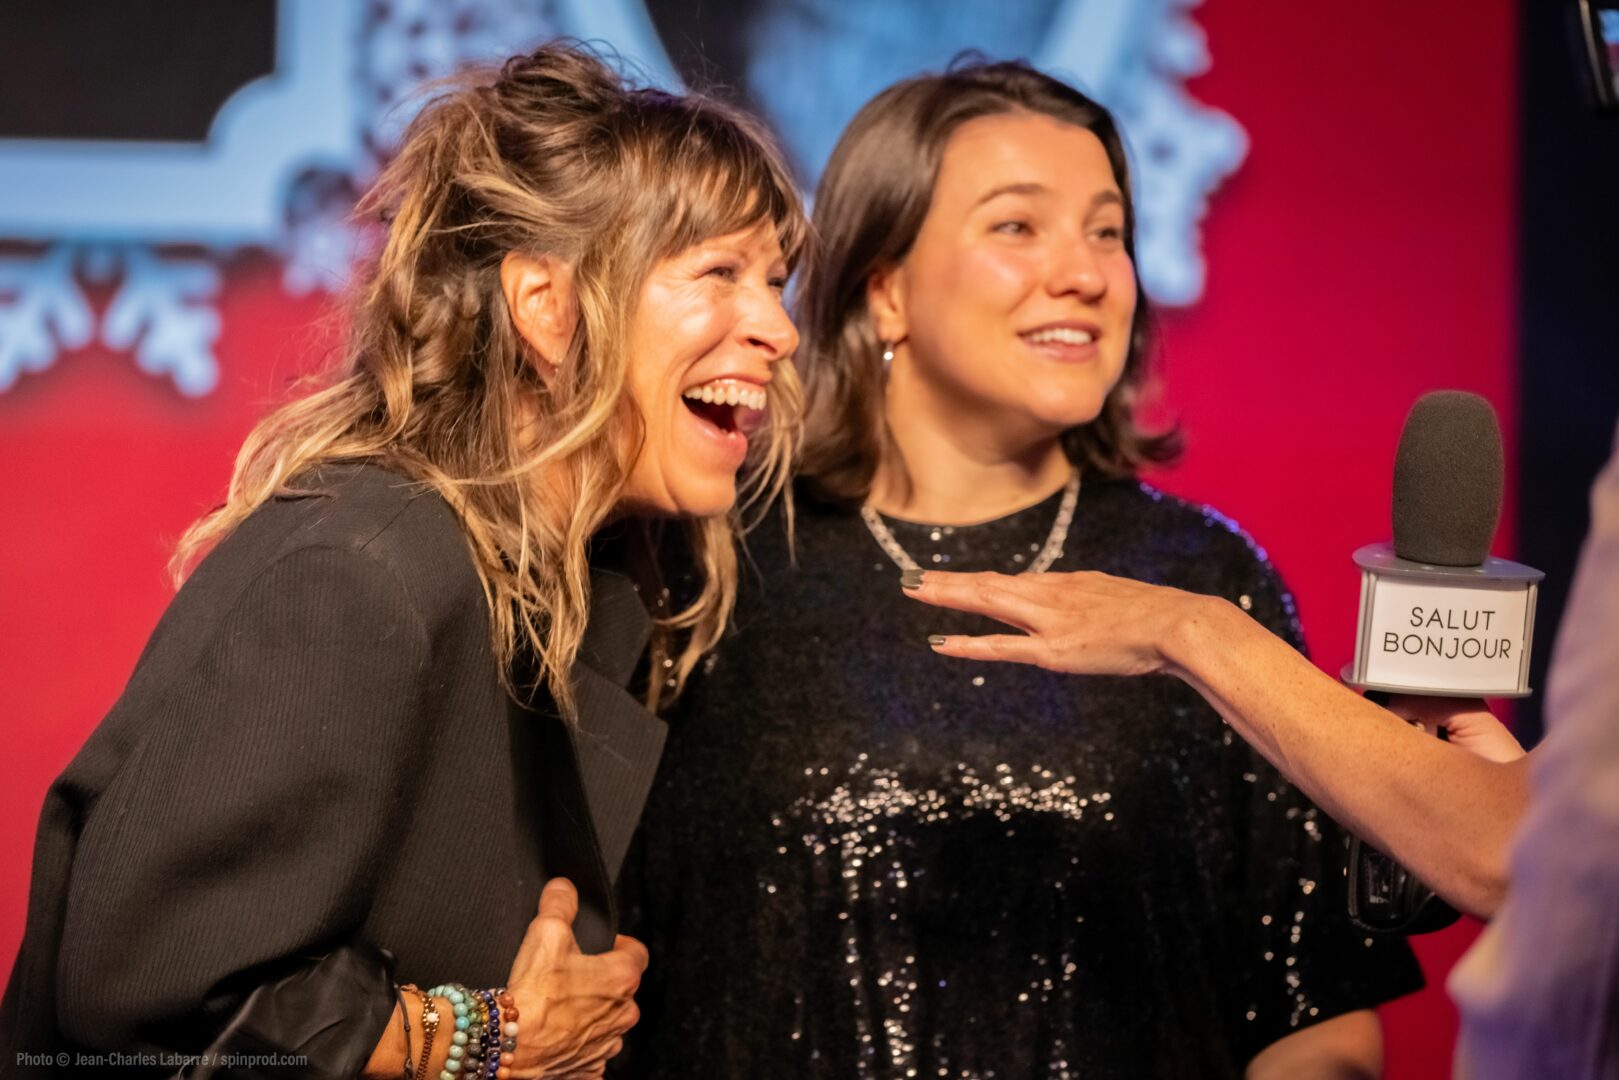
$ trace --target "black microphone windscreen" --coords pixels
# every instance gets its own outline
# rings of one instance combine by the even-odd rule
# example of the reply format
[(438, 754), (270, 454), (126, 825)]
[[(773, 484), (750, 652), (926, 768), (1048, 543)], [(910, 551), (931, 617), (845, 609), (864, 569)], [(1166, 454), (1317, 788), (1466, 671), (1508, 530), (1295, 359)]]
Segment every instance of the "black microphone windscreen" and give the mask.
[(1501, 433), (1494, 409), (1482, 396), (1460, 391), (1435, 391), (1422, 396), (1410, 411), (1401, 436), (1395, 465), (1393, 503), (1393, 542), (1396, 555), (1404, 560), (1443, 566), (1478, 566), (1486, 560), (1501, 512), (1504, 466)]

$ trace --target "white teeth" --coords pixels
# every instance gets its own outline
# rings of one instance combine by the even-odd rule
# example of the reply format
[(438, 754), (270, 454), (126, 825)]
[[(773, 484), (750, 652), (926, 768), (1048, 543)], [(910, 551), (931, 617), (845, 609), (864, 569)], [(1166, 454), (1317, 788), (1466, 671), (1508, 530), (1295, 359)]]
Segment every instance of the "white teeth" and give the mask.
[(754, 410), (764, 410), (767, 405), (767, 393), (763, 388), (729, 381), (720, 380), (684, 391), (684, 397), (702, 402), (744, 407)]
[(1085, 345), (1094, 342), (1094, 337), (1089, 331), (1067, 328), (1052, 328), (1038, 331), (1025, 335), (1026, 339), (1032, 343), (1044, 343), (1051, 342), (1074, 345)]

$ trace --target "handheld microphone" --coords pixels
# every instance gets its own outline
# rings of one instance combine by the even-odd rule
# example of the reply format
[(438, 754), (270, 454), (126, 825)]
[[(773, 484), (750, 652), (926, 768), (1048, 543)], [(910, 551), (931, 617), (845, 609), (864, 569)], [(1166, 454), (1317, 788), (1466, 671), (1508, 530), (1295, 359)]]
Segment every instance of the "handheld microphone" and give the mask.
[(1421, 695), (1487, 697), (1526, 697), (1536, 595), (1543, 572), (1487, 554), (1500, 517), (1504, 468), (1501, 435), (1493, 408), (1480, 396), (1458, 391), (1436, 391), (1420, 397), (1405, 422), (1396, 458), (1393, 499), (1393, 542), (1368, 545), (1353, 554), (1363, 574), (1355, 660), (1343, 672), (1344, 681), (1355, 688)]
[[(1488, 555), (1501, 512), (1504, 463), (1500, 430), (1493, 408), (1480, 396), (1458, 391), (1435, 391), (1420, 398), (1408, 415), (1396, 454), (1393, 498), (1393, 542), (1365, 546), (1353, 553), (1362, 581), (1355, 659), (1343, 671), (1343, 681), (1385, 704), (1389, 693), (1442, 696), (1521, 697), (1530, 693), (1527, 683), (1536, 596), (1542, 571)], [(1397, 862), (1356, 838), (1351, 839), (1349, 870), (1349, 915), (1361, 927), (1381, 932), (1424, 933), (1451, 925), (1460, 915)]]

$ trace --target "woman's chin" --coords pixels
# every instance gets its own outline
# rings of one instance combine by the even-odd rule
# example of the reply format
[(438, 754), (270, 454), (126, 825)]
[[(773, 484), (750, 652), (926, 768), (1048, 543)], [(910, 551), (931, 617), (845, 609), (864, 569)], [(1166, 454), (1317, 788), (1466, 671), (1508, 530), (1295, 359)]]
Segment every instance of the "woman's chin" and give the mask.
[(670, 494), (671, 516), (702, 518), (724, 515), (730, 511), (737, 498), (736, 478), (733, 473), (722, 476), (703, 477), (695, 476), (682, 477), (680, 481), (672, 485)]
[(1053, 396), (1027, 404), (1030, 417), (1039, 427), (1058, 435), (1071, 429), (1094, 422), (1102, 411), (1104, 400), (1091, 395)]
[(713, 517), (727, 513), (736, 501), (739, 466), (714, 454), (711, 447), (688, 448), (677, 445), (660, 454), (646, 454), (632, 470), (618, 512), (650, 517)]

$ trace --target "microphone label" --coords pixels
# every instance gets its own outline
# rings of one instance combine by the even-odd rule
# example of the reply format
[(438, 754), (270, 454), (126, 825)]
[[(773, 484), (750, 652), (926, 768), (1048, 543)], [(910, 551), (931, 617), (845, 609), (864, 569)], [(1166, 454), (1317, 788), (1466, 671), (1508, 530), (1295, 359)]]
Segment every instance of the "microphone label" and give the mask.
[(1370, 574), (1365, 583), (1358, 664), (1360, 682), (1374, 685), (1470, 695), (1517, 692), (1523, 679), (1529, 625), (1531, 588), (1527, 582), (1472, 581), (1454, 584)]

